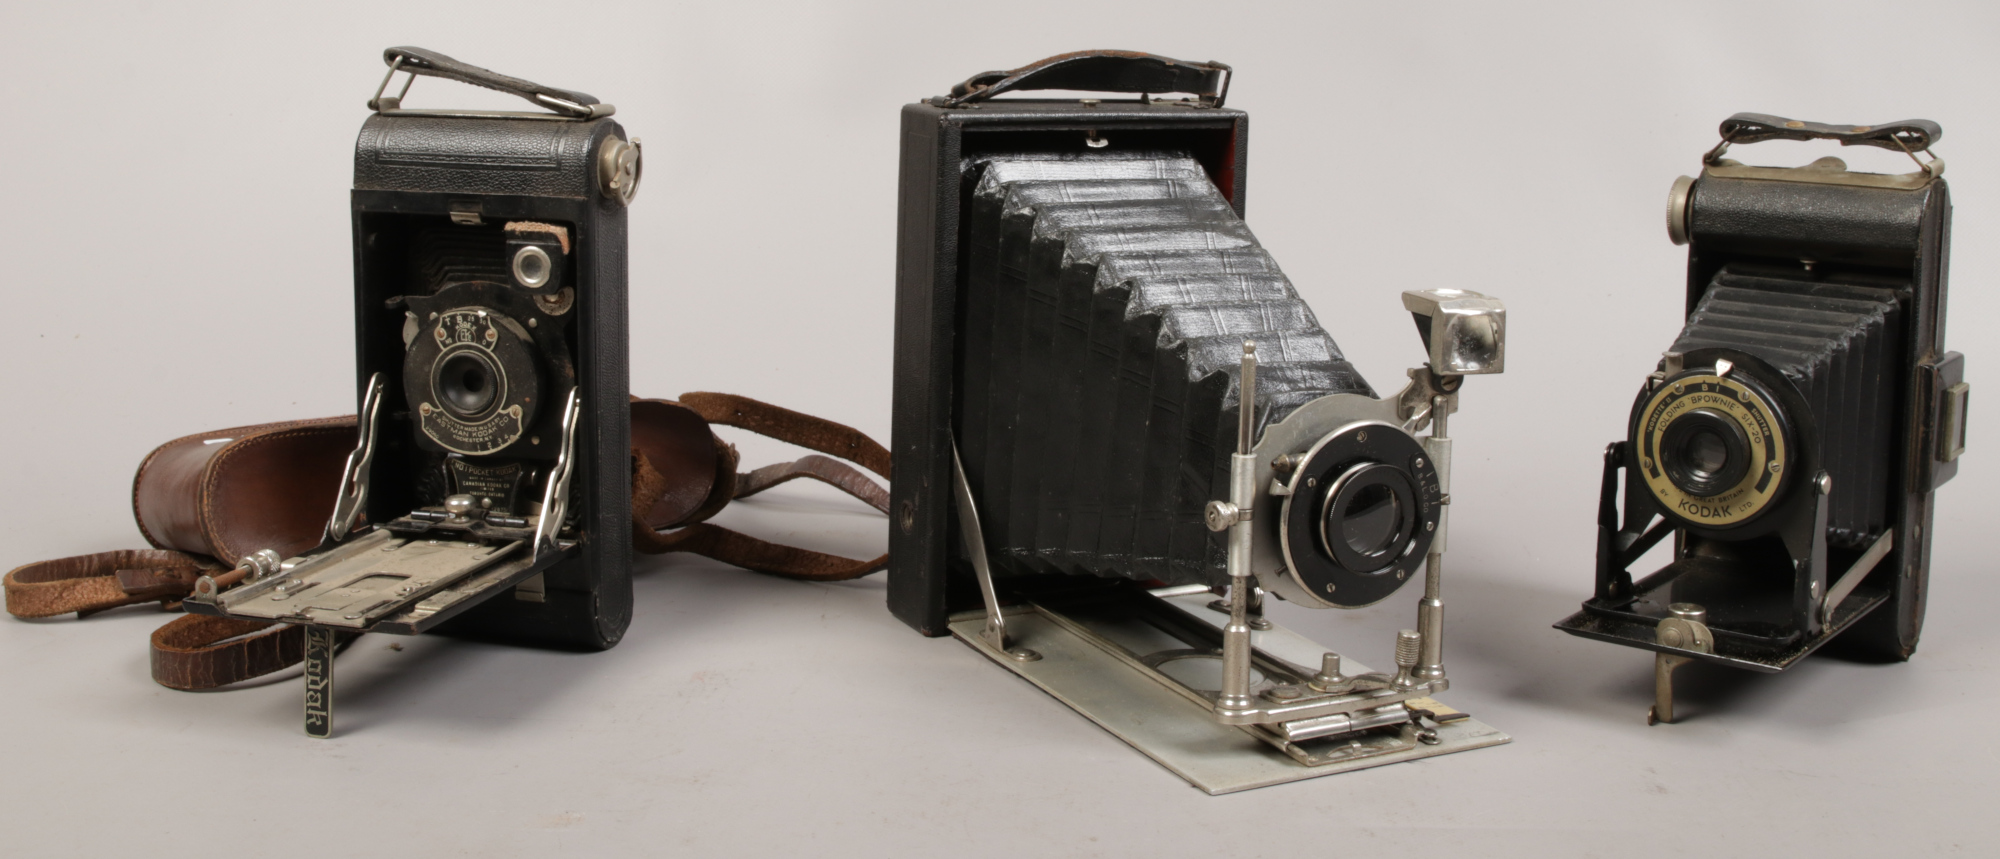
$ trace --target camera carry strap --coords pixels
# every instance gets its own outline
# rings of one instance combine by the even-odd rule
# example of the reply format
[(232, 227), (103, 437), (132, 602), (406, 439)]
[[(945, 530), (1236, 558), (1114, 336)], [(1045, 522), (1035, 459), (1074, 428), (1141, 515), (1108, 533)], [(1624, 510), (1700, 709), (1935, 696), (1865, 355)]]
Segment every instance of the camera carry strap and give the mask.
[[(182, 437), (155, 449), (142, 463), (134, 481), (134, 512), (142, 533), (155, 549), (113, 551), (26, 564), (4, 576), (6, 609), (19, 618), (44, 618), (75, 612), (80, 618), (112, 608), (152, 601), (174, 611), (204, 574), (230, 585), (228, 572), (244, 555), (269, 547), (289, 557), (317, 545), (333, 505), (345, 459), (356, 438), (356, 421), (350, 416), (232, 428)], [(645, 553), (690, 552), (763, 573), (816, 581), (852, 579), (883, 568), (888, 558), (853, 559), (765, 541), (706, 521), (734, 501), (801, 477), (822, 481), (886, 513), (889, 492), (839, 456), (887, 479), (890, 455), (880, 444), (852, 427), (727, 393), (691, 393), (677, 401), (634, 399), (632, 411), (634, 549)], [(289, 667), (303, 659), (303, 627), (203, 616), (182, 616), (152, 634), (152, 675), (159, 684), (178, 689), (203, 689), (226, 685)], [(734, 426), (818, 452), (739, 475), (736, 448), (715, 436), (711, 425)]]
[[(823, 481), (887, 514), (889, 493), (868, 476), (828, 456), (812, 455), (738, 475), (736, 450), (715, 437), (706, 424), (733, 426), (853, 462), (885, 478), (890, 476), (890, 454), (878, 442), (849, 427), (739, 396), (708, 393), (685, 394), (679, 403), (641, 400), (633, 404), (635, 550), (646, 553), (692, 552), (752, 570), (808, 580), (832, 581), (856, 578), (884, 567), (887, 554), (869, 560), (851, 559), (761, 540), (705, 521), (729, 502), (802, 477)], [(668, 408), (684, 409), (703, 420), (698, 432), (685, 420), (674, 420)], [(704, 441), (713, 445), (714, 466), (699, 457)], [(705, 475), (714, 479), (705, 494), (692, 493)], [(666, 446), (660, 443), (666, 433), (677, 433)]]

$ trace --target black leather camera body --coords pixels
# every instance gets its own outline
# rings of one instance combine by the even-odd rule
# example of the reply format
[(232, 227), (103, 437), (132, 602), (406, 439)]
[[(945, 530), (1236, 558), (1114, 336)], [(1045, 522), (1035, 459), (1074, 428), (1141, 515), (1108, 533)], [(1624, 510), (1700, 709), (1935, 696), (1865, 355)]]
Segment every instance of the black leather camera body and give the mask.
[(551, 110), (514, 112), (409, 109), (379, 91), (356, 143), (352, 199), (360, 440), (346, 468), (335, 512), (320, 547), (288, 560), (267, 551), (244, 561), (242, 586), (224, 591), (198, 585), (190, 611), (307, 627), (308, 733), (330, 730), (330, 654), (338, 635), (442, 631), (522, 643), (600, 649), (616, 645), (631, 619), (631, 504), (626, 277), (626, 212), (639, 180), (639, 149), (610, 117), (612, 108), (587, 95), (500, 75), (421, 48), (389, 48), (384, 91), (398, 71), (458, 80), (516, 95)]
[[(1580, 612), (1557, 626), (1573, 634), (1656, 651), (1656, 721), (1672, 721), (1671, 671), (1694, 658), (1768, 673), (1782, 670), (1839, 636), (1845, 649), (1868, 658), (1906, 660), (1918, 644), (1927, 590), (1934, 491), (1955, 474), (1964, 445), (1967, 398), (1962, 356), (1942, 349), (1951, 208), (1941, 160), (1922, 161), (1942, 129), (1923, 120), (1872, 126), (1832, 126), (1743, 113), (1728, 119), (1700, 177), (1677, 180), (1670, 202), (1669, 237), (1689, 247), (1686, 325), (1634, 402), (1627, 438), (1607, 449), (1600, 513), (1596, 591)], [(1721, 157), (1729, 146), (1772, 139), (1828, 139), (1909, 153), (1920, 169), (1898, 176), (1853, 172), (1831, 157), (1797, 169), (1747, 166)], [(1670, 536), (1674, 561), (1636, 582), (1629, 567)]]
[[(1451, 445), (1443, 430), (1465, 376), (1503, 370), (1505, 308), (1489, 297), (1454, 288), (1403, 292), (1429, 358), (1400, 392), (1377, 397), (1243, 220), (1249, 117), (1225, 106), (1230, 68), (1125, 51), (1084, 51), (971, 78), (944, 95), (903, 109), (888, 607), (925, 635), (953, 635), (1054, 694), (1199, 786), (1216, 793), (1503, 742), (1507, 737), (1424, 697), (1443, 690), (1441, 571)], [(1315, 609), (1369, 607), (1419, 578), (1426, 580), (1417, 626), (1397, 639), (1396, 674), (1374, 673), (1276, 627), (1261, 615), (1266, 594)], [(1136, 98), (996, 98), (1005, 93), (1055, 89), (1134, 94)], [(1264, 647), (1281, 639), (1302, 645), (1284, 656)]]

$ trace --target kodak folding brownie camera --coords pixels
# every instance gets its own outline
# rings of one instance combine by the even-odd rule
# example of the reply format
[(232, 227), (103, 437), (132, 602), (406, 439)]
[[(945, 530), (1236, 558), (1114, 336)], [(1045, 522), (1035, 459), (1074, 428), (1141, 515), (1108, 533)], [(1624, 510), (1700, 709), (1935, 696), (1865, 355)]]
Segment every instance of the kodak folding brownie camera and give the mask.
[[(1218, 793), (1504, 742), (1507, 737), (1430, 699), (1443, 690), (1441, 581), (1452, 449), (1444, 428), (1465, 376), (1502, 371), (1505, 314), (1500, 302), (1472, 292), (1437, 288), (1401, 294), (1430, 358), (1401, 390), (1382, 398), (1354, 369), (1243, 221), (1248, 117), (1225, 107), (1228, 67), (1102, 50), (1059, 56), (1013, 71), (979, 74), (943, 96), (904, 108), (895, 369), (889, 607), (926, 635), (955, 634), (1205, 790)], [(1319, 609), (1377, 604), (1417, 577), (1425, 580), (1416, 629), (1398, 635), (1393, 672), (1375, 673), (1262, 618), (1264, 595)], [(1136, 98), (1024, 100), (994, 97), (1039, 88), (1134, 94)], [(1364, 319), (1389, 295), (1355, 289), (1352, 305)]]
[[(344, 472), (334, 513), (318, 546), (292, 558), (267, 548), (231, 572), (201, 579), (185, 607), (192, 613), (302, 625), (306, 630), (307, 733), (326, 737), (331, 729), (331, 655), (340, 639), (364, 632), (415, 634), (440, 629), (510, 641), (599, 649), (615, 645), (629, 623), (631, 537), (626, 298), (626, 212), (639, 180), (639, 149), (610, 117), (614, 109), (590, 96), (493, 73), (423, 49), (402, 46), (384, 52), (389, 72), (356, 141), (353, 215), (359, 438)], [(518, 95), (541, 109), (510, 112), (409, 109), (385, 91), (396, 74), (433, 75)]]
[[(1920, 159), (1942, 135), (1938, 124), (1919, 120), (1872, 126), (1836, 126), (1741, 113), (1726, 120), (1698, 178), (1679, 178), (1669, 200), (1670, 239), (1688, 246), (1686, 326), (1637, 393), (1626, 437), (1606, 450), (1600, 503), (1595, 593), (1559, 630), (1656, 652), (1654, 721), (1674, 721), (1671, 672), (1686, 661), (1700, 660), (1763, 672), (1780, 672), (1831, 641), (1867, 659), (1906, 660), (1917, 646), (1927, 591), (1934, 492), (1954, 475), (1965, 446), (1968, 396), (1961, 355), (1943, 349), (1951, 206), (1940, 159)], [(1907, 153), (1919, 169), (1897, 176), (1855, 172), (1830, 156), (1795, 169), (1749, 166), (1721, 157), (1730, 146), (1774, 139), (1827, 139)], [(1672, 562), (1636, 581), (1630, 566), (1671, 536)]]

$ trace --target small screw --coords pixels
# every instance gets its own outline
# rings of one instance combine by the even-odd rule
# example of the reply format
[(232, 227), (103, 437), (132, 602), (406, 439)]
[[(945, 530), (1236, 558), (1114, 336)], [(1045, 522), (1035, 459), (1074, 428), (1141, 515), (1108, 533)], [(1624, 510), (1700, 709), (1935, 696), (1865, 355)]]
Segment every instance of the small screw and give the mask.
[(1292, 700), (1300, 697), (1302, 693), (1298, 686), (1290, 684), (1280, 684), (1273, 687), (1266, 692), (1267, 696), (1275, 700)]

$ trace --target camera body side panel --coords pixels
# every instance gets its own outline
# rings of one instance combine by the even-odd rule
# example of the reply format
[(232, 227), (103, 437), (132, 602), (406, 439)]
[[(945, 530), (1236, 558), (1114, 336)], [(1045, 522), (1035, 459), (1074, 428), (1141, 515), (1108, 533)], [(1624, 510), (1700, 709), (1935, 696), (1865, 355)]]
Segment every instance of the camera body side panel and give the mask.
[[(441, 630), (503, 641), (593, 649), (609, 648), (623, 635), (632, 615), (626, 213), (624, 203), (601, 192), (596, 156), (607, 137), (625, 135), (612, 119), (578, 121), (532, 119), (373, 115), (366, 121), (357, 142), (352, 206), (355, 242), (357, 369), (362, 384), (377, 371), (388, 380), (378, 451), (370, 471), (369, 521), (383, 522), (414, 509), (420, 493), (412, 473), (420, 455), (416, 428), (403, 395), (404, 315), (386, 304), (408, 287), (407, 259), (402, 256), (414, 229), (473, 220), (487, 224), (535, 220), (569, 228), (575, 301), (566, 340), (582, 400), (570, 499), (582, 540), (570, 554), (546, 570), (543, 602), (522, 601), (509, 589), (446, 623)], [(545, 411), (553, 411), (565, 392), (545, 389)]]
[(955, 384), (963, 369), (961, 283), (966, 251), (962, 213), (972, 192), (965, 161), (987, 151), (1032, 151), (1041, 140), (1053, 151), (1093, 131), (1133, 143), (1154, 141), (1191, 150), (1240, 217), (1244, 209), (1248, 117), (1242, 111), (1109, 99), (1093, 105), (1061, 100), (988, 100), (972, 108), (946, 108), (927, 102), (908, 105), (903, 109), (899, 196), (895, 350), (891, 448), (895, 472), (890, 514), (889, 606), (893, 614), (926, 635), (947, 635), (949, 614), (978, 604), (977, 589), (968, 573), (953, 569), (959, 556), (957, 525), (952, 515), (952, 428), (956, 406)]

